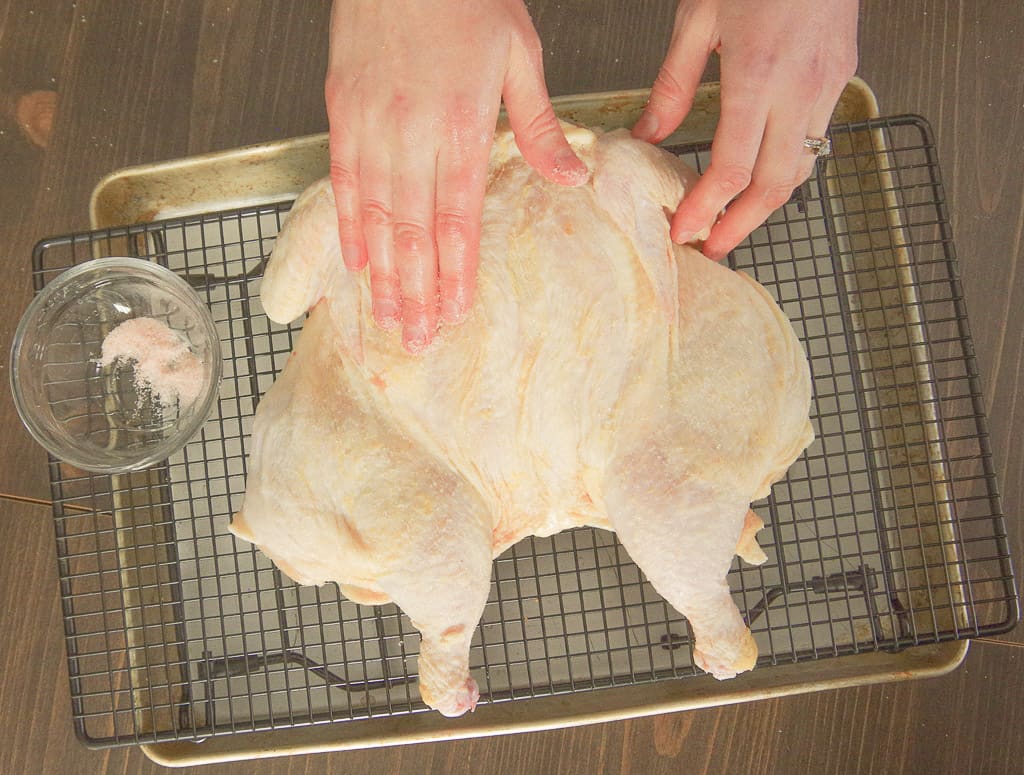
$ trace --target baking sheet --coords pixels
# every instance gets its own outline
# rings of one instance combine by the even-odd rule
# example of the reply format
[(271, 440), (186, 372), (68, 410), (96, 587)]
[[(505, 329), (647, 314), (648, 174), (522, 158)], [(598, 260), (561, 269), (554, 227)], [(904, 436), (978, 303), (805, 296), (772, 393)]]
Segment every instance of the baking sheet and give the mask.
[[(364, 669), (347, 679), (371, 682), (358, 697), (349, 696), (345, 723), (212, 738), (203, 743), (158, 743), (145, 746), (150, 757), (172, 764), (537, 729), (882, 680), (937, 674), (957, 666), (967, 648), (963, 642), (921, 647), (894, 654), (873, 652), (785, 666), (786, 656), (894, 638), (902, 615), (883, 594), (815, 598), (807, 591), (802, 606), (786, 606), (788, 642), (781, 642), (769, 607), (765, 626), (753, 628), (763, 656), (775, 663), (723, 684), (696, 674), (685, 655), (686, 626), (634, 572), (609, 534), (572, 532), (521, 543), (496, 561), (494, 591), (474, 646), (473, 668), (487, 672), (488, 699), (473, 716), (453, 721), (423, 710), (407, 676), (416, 651), (416, 633), (398, 614), (353, 605), (329, 589), (283, 587), (262, 554), (239, 552), (221, 525), (241, 492), (248, 417), (244, 402), (262, 393), (290, 350), (291, 331), (237, 329), (258, 289), (229, 282), (208, 284), (211, 303), (227, 310), (220, 323), (225, 341), (246, 340), (255, 358), (230, 360), (236, 370), (248, 362), (251, 372), (231, 374), (221, 405), (239, 404), (223, 439), (208, 427), (201, 442), (205, 451), (170, 464), (169, 502), (191, 504), (163, 524), (161, 537), (174, 545), (183, 601), (137, 600), (138, 610), (164, 610), (160, 623), (185, 621), (178, 638), (185, 651), (176, 680), (189, 681), (192, 705), (205, 707), (207, 718), (191, 721), (196, 726), (263, 718), (270, 727), (282, 712), (314, 721), (338, 717), (337, 699), (326, 685), (317, 692), (295, 681), (291, 668), (246, 670), (232, 678), (217, 675), (217, 666), (238, 655), (287, 651), (286, 638), (321, 663)], [(889, 528), (874, 521), (871, 451), (880, 443), (871, 433), (827, 426), (843, 414), (825, 412), (818, 438), (844, 437), (843, 471), (834, 456), (810, 455), (788, 480), (785, 501), (804, 505), (804, 514), (773, 514), (769, 564), (761, 568), (739, 568), (729, 578), (743, 608), (757, 605), (751, 594), (783, 584), (796, 568), (809, 577), (844, 571), (843, 557), (878, 557), (880, 573)], [(291, 199), (327, 168), (326, 137), (318, 136), (113, 173), (96, 187), (90, 207), (95, 228)], [(165, 261), (180, 272), (250, 270), (262, 261), (267, 242), (280, 226), (280, 209), (269, 208), (228, 224), (196, 222), (162, 232)], [(874, 357), (869, 324), (853, 351), (842, 343), (841, 320), (827, 314), (805, 315), (804, 300), (822, 296), (823, 266), (805, 265), (806, 276), (778, 276), (766, 284), (793, 319), (814, 321), (801, 338), (826, 346), (833, 379), (851, 379)], [(573, 121), (610, 128), (633, 123), (647, 97), (645, 91), (557, 99), (556, 110)], [(710, 138), (717, 115), (717, 86), (705, 85), (687, 122), (668, 142), (692, 142)], [(166, 682), (167, 674), (153, 671), (153, 632), (136, 627), (131, 653), (137, 695)], [(853, 121), (877, 115), (873, 98), (863, 82), (853, 82), (841, 100), (835, 120)], [(952, 596), (961, 588), (948, 534), (933, 540), (946, 561), (908, 560), (906, 567), (941, 568)], [(823, 520), (814, 518), (812, 484), (824, 480), (834, 483), (847, 507)], [(822, 213), (811, 213), (794, 245), (807, 244), (810, 255), (832, 255), (819, 244), (830, 239)], [(177, 708), (169, 698), (159, 711), (139, 720), (145, 728), (158, 729)], [(890, 249), (874, 251), (872, 262), (891, 261), (897, 273), (906, 276), (906, 257)], [(944, 481), (932, 469), (942, 457), (928, 453), (924, 460), (927, 482)], [(217, 470), (191, 470), (190, 460), (225, 461)], [(913, 278), (904, 278), (890, 286), (905, 295)], [(930, 521), (940, 533), (949, 520), (936, 514)], [(529, 652), (543, 649), (543, 675)], [(932, 397), (918, 394), (917, 403), (926, 413)], [(853, 396), (855, 386), (843, 384), (834, 393)], [(551, 695), (516, 703), (507, 700), (539, 694)], [(523, 578), (536, 578), (535, 586), (523, 590)], [(219, 643), (222, 653), (209, 654), (209, 643)], [(309, 625), (303, 618), (313, 609), (318, 615)], [(244, 397), (229, 391), (248, 384)], [(133, 578), (129, 587), (150, 588)], [(684, 681), (663, 679), (692, 674)]]

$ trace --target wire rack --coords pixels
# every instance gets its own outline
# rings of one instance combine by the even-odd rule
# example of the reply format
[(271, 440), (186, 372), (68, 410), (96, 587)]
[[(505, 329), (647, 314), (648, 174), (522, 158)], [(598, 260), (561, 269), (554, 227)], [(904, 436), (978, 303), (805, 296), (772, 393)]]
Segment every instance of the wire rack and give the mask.
[[(809, 356), (814, 386), (812, 413), (817, 439), (759, 509), (769, 526), (760, 538), (769, 559), (762, 567), (734, 565), (728, 581), (761, 649), (758, 668), (1000, 633), (1017, 622), (1017, 601), (973, 355), (933, 143), (926, 122), (914, 116), (832, 127), (835, 155), (729, 258), (733, 266), (757, 277), (790, 316)], [(244, 493), (246, 454), (255, 406), (288, 357), (300, 326), (278, 327), (264, 316), (258, 301), (260, 278), (289, 202), (47, 239), (33, 253), (36, 290), (72, 264), (103, 255), (135, 255), (161, 263), (185, 277), (211, 307), (222, 339), (224, 378), (216, 413), (184, 451), (153, 469), (125, 476), (92, 476), (51, 459), (50, 470), (75, 725), (80, 738), (93, 745), (158, 742), (426, 711), (416, 687), (418, 634), (396, 607), (353, 605), (331, 585), (312, 589), (291, 584), (255, 549), (226, 532)], [(485, 704), (697, 676), (687, 623), (657, 595), (609, 532), (579, 528), (550, 538), (525, 539), (495, 560), (491, 594), (470, 655)], [(672, 149), (698, 168), (708, 161), (705, 145)]]

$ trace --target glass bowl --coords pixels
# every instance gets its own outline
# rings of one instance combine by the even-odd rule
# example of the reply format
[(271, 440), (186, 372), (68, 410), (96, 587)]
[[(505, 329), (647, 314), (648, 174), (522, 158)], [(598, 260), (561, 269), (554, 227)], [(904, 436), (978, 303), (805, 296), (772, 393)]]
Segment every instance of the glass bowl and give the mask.
[(17, 328), (11, 353), (10, 381), (18, 413), (33, 437), (54, 456), (84, 470), (103, 473), (121, 473), (153, 466), (182, 448), (207, 419), (217, 398), (222, 366), (219, 340), (210, 311), (184, 280), (160, 265), (134, 258), (100, 258), (75, 266), (51, 281), (31, 302)]

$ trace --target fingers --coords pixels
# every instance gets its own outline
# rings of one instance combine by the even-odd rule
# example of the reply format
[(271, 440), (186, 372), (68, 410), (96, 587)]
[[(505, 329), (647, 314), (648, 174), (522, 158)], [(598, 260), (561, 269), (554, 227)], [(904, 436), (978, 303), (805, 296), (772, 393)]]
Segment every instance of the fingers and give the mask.
[(526, 34), (533, 33), (528, 37), (514, 40), (512, 46), (502, 92), (510, 125), (525, 160), (541, 175), (552, 182), (571, 186), (582, 185), (589, 178), (589, 169), (576, 155), (567, 141), (551, 105), (543, 74), (542, 53), (539, 40), (531, 27)]
[[(633, 136), (657, 142), (672, 132), (692, 105), (693, 94), (710, 50), (718, 50), (721, 56), (721, 115), (713, 142), (709, 169), (684, 199), (673, 219), (671, 234), (676, 242), (686, 242), (710, 226), (703, 248), (708, 257), (721, 258), (780, 205), (813, 169), (815, 157), (803, 144), (804, 138), (824, 135), (831, 112), (845, 84), (856, 69), (857, 0), (834, 0), (828, 19), (819, 14), (821, 4), (810, 0), (792, 0), (783, 4), (768, 4), (758, 0), (735, 0), (729, 3), (682, 2), (669, 53)], [(713, 222), (727, 204), (729, 208), (719, 222)]]
[[(793, 80), (788, 87), (781, 90), (781, 100), (769, 115), (764, 136), (752, 174), (750, 185), (729, 207), (713, 228), (703, 247), (704, 254), (713, 260), (721, 260), (775, 211), (787, 202), (795, 189), (807, 179), (814, 169), (818, 157), (803, 144), (806, 137), (824, 137), (838, 93), (831, 88), (827, 91)], [(806, 105), (813, 105), (810, 117), (800, 121), (800, 113), (807, 110)]]
[(790, 122), (773, 115), (767, 123), (763, 144), (753, 172), (751, 184), (731, 206), (713, 228), (703, 247), (704, 254), (713, 260), (720, 260), (789, 199), (793, 190), (803, 179), (806, 158), (815, 158), (803, 145), (804, 134)]
[(409, 352), (418, 353), (427, 347), (434, 336), (438, 318), (438, 264), (434, 233), (436, 156), (420, 152), (408, 154), (398, 159), (392, 174), (394, 197), (394, 208), (392, 229), (394, 257), (401, 289), (401, 310), (403, 329), (403, 344)]
[(471, 144), (464, 142), (445, 145), (436, 160), (420, 149), (411, 149), (393, 166), (384, 154), (361, 160), (354, 213), (364, 242), (364, 265), (368, 256), (373, 315), (376, 323), (386, 329), (402, 324), (404, 345), (411, 352), (421, 352), (434, 337), (439, 317), (449, 323), (458, 323), (470, 308), (474, 293), (490, 133), (484, 134)]
[[(446, 323), (459, 323), (472, 306), (476, 283), (483, 205), (487, 181), (486, 172), (492, 136), (489, 131), (479, 131), (473, 117), (467, 116), (465, 111), (456, 111), (453, 115), (454, 124), (450, 130), (450, 141), (441, 148), (438, 155), (435, 218), (435, 230), (438, 260), (438, 282), (441, 319)], [(484, 121), (484, 127), (493, 125), (498, 107), (496, 103)]]
[(331, 176), (338, 212), (339, 233), (345, 265), (352, 270), (361, 270), (368, 264), (374, 320), (384, 329), (402, 324), (404, 346), (411, 352), (421, 352), (433, 339), (438, 319), (438, 260), (434, 234), (434, 197), (436, 174), (436, 156), (406, 141), (390, 144), (397, 154), (394, 159), (374, 144), (364, 145), (364, 155), (357, 161), (351, 161), (340, 132), (331, 134)]
[[(570, 147), (551, 108), (543, 76), (540, 44), (525, 6), (517, 0), (482, 0), (476, 3), (391, 2), (392, 13), (380, 14), (377, 4), (336, 0), (332, 14), (329, 61), (325, 92), (330, 125), (331, 174), (344, 261), (351, 270), (368, 267), (375, 320), (385, 326), (401, 322), (405, 347), (419, 352), (432, 340), (439, 319), (453, 323), (465, 316), (474, 296), (488, 158), (502, 93), (506, 95), (510, 119), (525, 159), (548, 179), (571, 186), (585, 181), (590, 173)], [(439, 43), (424, 47), (424, 39)]]
[(713, 139), (710, 166), (698, 182), (683, 200), (672, 221), (671, 234), (673, 241), (683, 244), (712, 223), (725, 206), (749, 185), (763, 137), (769, 107), (760, 93), (761, 83), (749, 80), (738, 84), (727, 84), (723, 61), (723, 82), (720, 120)]
[(374, 321), (384, 329), (402, 325), (404, 346), (412, 352), (421, 352), (435, 336), (439, 317), (449, 323), (458, 323), (470, 308), (474, 294), (487, 164), (499, 104), (496, 97), (491, 105), (456, 103), (438, 123), (446, 126), (446, 135), (438, 140), (441, 150), (431, 154), (419, 141), (427, 132), (406, 132), (396, 141), (365, 144), (358, 160), (346, 145), (339, 121), (331, 125), (331, 179), (336, 201), (343, 259), (350, 270), (362, 270), (368, 263)]
[(672, 38), (666, 58), (653, 85), (648, 103), (632, 131), (635, 138), (654, 143), (662, 141), (678, 127), (690, 109), (713, 44), (713, 16), (704, 12), (704, 7), (694, 9), (684, 4), (679, 6)]
[(395, 262), (393, 233), (394, 217), (392, 209), (392, 179), (390, 162), (385, 156), (364, 162), (361, 181), (360, 215), (369, 259), (372, 306), (372, 313), (377, 324), (386, 329), (392, 328), (401, 323), (402, 295), (400, 280)]
[(330, 175), (338, 216), (338, 225), (341, 251), (344, 262), (349, 269), (356, 270), (362, 269), (367, 261), (367, 254), (361, 221), (358, 214), (359, 202), (359, 169), (358, 158), (354, 144), (350, 142), (347, 127), (342, 127), (338, 121), (331, 119), (329, 129)]

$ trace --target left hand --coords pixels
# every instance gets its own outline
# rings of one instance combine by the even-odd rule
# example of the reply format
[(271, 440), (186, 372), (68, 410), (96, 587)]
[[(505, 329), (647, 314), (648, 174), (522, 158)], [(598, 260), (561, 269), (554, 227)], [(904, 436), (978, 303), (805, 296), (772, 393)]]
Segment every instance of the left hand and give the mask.
[(681, 0), (668, 53), (654, 86), (647, 106), (633, 131), (634, 137), (658, 143), (677, 128), (689, 110), (708, 57), (717, 49), (721, 59), (721, 116), (712, 142), (711, 164), (672, 217), (672, 240), (682, 244), (711, 223), (726, 205), (733, 202), (712, 229), (703, 249), (708, 258), (720, 260), (787, 200), (812, 171), (817, 157), (802, 143), (806, 137), (824, 137), (835, 104), (857, 65), (857, 0)]

